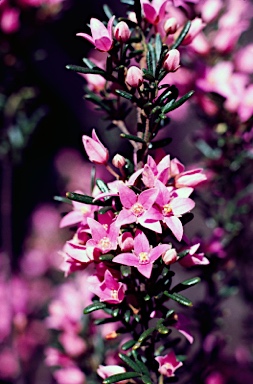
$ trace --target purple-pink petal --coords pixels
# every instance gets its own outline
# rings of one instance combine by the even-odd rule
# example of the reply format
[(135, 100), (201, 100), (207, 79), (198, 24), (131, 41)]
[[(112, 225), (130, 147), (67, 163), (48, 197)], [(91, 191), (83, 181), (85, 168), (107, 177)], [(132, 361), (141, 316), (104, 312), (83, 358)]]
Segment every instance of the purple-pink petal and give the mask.
[(136, 216), (129, 210), (123, 209), (119, 214), (116, 220), (116, 224), (120, 227), (123, 225), (130, 224), (136, 222)]
[(183, 232), (183, 227), (181, 222), (178, 217), (173, 216), (169, 216), (171, 217), (165, 217), (164, 220), (166, 224), (172, 232), (178, 241), (180, 241), (182, 240)]
[(149, 254), (150, 247), (149, 242), (145, 234), (142, 232), (137, 235), (134, 240), (134, 251), (137, 256), (142, 252), (148, 252)]
[(161, 244), (151, 249), (150, 254), (150, 261), (153, 262), (156, 260), (164, 253), (169, 249), (172, 247), (168, 244)]
[(140, 194), (138, 198), (138, 202), (141, 203), (144, 208), (147, 209), (151, 208), (151, 207), (154, 203), (156, 199), (158, 193), (158, 189), (156, 188), (151, 188), (149, 189), (144, 191)]
[(130, 209), (137, 201), (137, 196), (130, 188), (125, 185), (119, 185), (119, 196), (122, 204), (125, 208)]
[(133, 266), (137, 267), (139, 264), (139, 262), (138, 257), (137, 257), (132, 253), (123, 253), (121, 254), (120, 254), (115, 257), (114, 256), (113, 262), (114, 262), (125, 265), (129, 266)]
[(189, 211), (194, 208), (195, 204), (194, 201), (189, 198), (182, 198), (178, 197), (171, 200), (170, 205), (174, 215), (181, 215)]
[(153, 264), (152, 263), (148, 263), (146, 264), (139, 264), (137, 268), (139, 272), (147, 278), (150, 278), (153, 266)]

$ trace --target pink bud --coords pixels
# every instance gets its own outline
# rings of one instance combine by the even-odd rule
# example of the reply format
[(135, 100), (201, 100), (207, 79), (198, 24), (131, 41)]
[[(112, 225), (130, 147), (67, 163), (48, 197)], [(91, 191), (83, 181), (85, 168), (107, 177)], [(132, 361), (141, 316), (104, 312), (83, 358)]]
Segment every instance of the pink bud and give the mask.
[(164, 28), (166, 35), (173, 34), (177, 31), (178, 27), (178, 23), (176, 18), (172, 17), (168, 19), (167, 19), (164, 25)]
[(124, 157), (118, 154), (117, 154), (113, 157), (112, 162), (112, 163), (116, 168), (120, 168), (124, 167), (124, 166), (126, 163), (126, 161)]
[(137, 88), (142, 84), (143, 80), (143, 74), (141, 70), (141, 69), (136, 66), (132, 66), (128, 69), (125, 81), (129, 86)]
[(95, 131), (93, 128), (92, 135), (92, 139), (88, 136), (84, 135), (82, 137), (83, 144), (85, 148), (87, 154), (91, 162), (93, 162), (97, 164), (102, 164), (106, 165), (108, 161), (109, 156), (109, 152), (108, 151), (100, 141), (97, 136)]
[(178, 50), (176, 49), (172, 49), (166, 54), (163, 66), (168, 72), (174, 72), (179, 68), (180, 58), (180, 54)]
[(175, 249), (173, 248), (172, 248), (168, 250), (162, 255), (162, 258), (165, 264), (168, 265), (172, 264), (172, 263), (176, 262), (177, 258), (177, 253)]
[(114, 30), (114, 35), (117, 41), (125, 43), (125, 42), (129, 40), (131, 33), (131, 32), (126, 22), (122, 21), (116, 25), (116, 26)]

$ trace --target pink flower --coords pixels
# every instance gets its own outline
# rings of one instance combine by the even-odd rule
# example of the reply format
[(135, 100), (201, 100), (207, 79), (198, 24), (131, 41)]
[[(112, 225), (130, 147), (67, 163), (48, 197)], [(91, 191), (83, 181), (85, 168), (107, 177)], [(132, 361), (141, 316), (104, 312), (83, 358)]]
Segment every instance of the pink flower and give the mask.
[(131, 32), (126, 22), (122, 21), (116, 25), (116, 26), (114, 30), (114, 34), (115, 38), (117, 41), (125, 43), (126, 42), (129, 40), (131, 33)]
[(104, 279), (101, 283), (97, 276), (94, 275), (89, 277), (87, 280), (88, 284), (88, 289), (93, 293), (99, 297), (101, 302), (107, 302), (113, 304), (117, 304), (123, 301), (125, 289), (126, 289), (125, 284), (122, 283), (117, 281), (109, 270), (106, 270), (104, 277)]
[(153, 211), (156, 211), (156, 217), (163, 221), (168, 227), (172, 232), (179, 242), (181, 241), (183, 234), (183, 226), (179, 218), (183, 214), (193, 209), (195, 205), (194, 201), (186, 197), (179, 197), (176, 193), (177, 191), (170, 190), (163, 185), (160, 181), (156, 181), (160, 191), (156, 200), (156, 204)]
[(97, 135), (94, 128), (92, 131), (92, 139), (88, 136), (84, 135), (82, 137), (83, 144), (87, 154), (91, 162), (93, 162), (97, 164), (102, 164), (106, 165), (108, 161), (109, 156), (109, 152), (108, 151), (100, 141), (97, 136)]
[(16, 8), (11, 8), (7, 6), (3, 11), (0, 17), (0, 27), (4, 33), (9, 34), (16, 32), (19, 29), (20, 25), (20, 19), (19, 21), (20, 11)]
[(53, 375), (56, 380), (58, 384), (70, 384), (68, 383), (75, 384), (82, 384), (86, 383), (85, 376), (83, 372), (77, 367), (75, 366), (70, 366), (72, 367), (68, 367), (56, 370), (53, 374)]
[(204, 253), (195, 254), (198, 249), (200, 245), (200, 243), (192, 245), (189, 249), (189, 253), (185, 256), (180, 259), (179, 258), (179, 263), (184, 266), (186, 267), (190, 267), (196, 265), (205, 265), (209, 264), (209, 260), (204, 256)]
[(111, 223), (111, 225), (106, 224), (104, 225), (101, 224), (95, 220), (89, 217), (87, 221), (88, 223), (89, 228), (90, 226), (92, 238), (87, 242), (87, 247), (91, 246), (97, 249), (103, 254), (107, 253), (112, 250), (116, 250), (117, 249), (119, 230), (119, 226), (117, 226), (116, 222)]
[(196, 18), (191, 21), (191, 25), (189, 30), (187, 34), (182, 43), (184, 45), (190, 44), (193, 40), (198, 34), (198, 33), (202, 31), (206, 24), (203, 22), (201, 18)]
[(142, 175), (142, 180), (145, 185), (146, 186), (150, 188), (154, 187), (155, 185), (156, 180), (160, 180), (165, 185), (170, 177), (170, 155), (166, 155), (157, 165), (153, 158), (149, 155), (147, 160), (147, 164), (145, 164)]
[(165, 15), (165, 11), (167, 3), (167, 0), (153, 0), (151, 4), (149, 0), (141, 0), (144, 16), (148, 22), (149, 22), (154, 25), (158, 24), (164, 17)]
[(180, 52), (176, 49), (171, 49), (166, 55), (163, 63), (163, 67), (169, 72), (174, 72), (179, 68), (180, 64)]
[(175, 17), (171, 17), (167, 19), (164, 24), (164, 28), (166, 35), (173, 34), (177, 31), (179, 25), (176, 18)]
[[(97, 370), (97, 374), (103, 379), (105, 379), (112, 375), (118, 374), (126, 372), (125, 368), (122, 367), (117, 365), (106, 365), (108, 366), (99, 365), (98, 369)], [(122, 384), (128, 382), (128, 380), (125, 380), (123, 381), (118, 382)]]
[(142, 84), (143, 80), (143, 74), (141, 70), (141, 69), (136, 66), (130, 66), (132, 67), (128, 68), (127, 73), (125, 80), (128, 85), (132, 87), (137, 88)]
[(115, 16), (112, 16), (109, 21), (107, 27), (107, 29), (101, 21), (95, 18), (91, 18), (90, 22), (90, 26), (92, 37), (89, 35), (85, 33), (78, 33), (77, 36), (80, 36), (86, 39), (94, 45), (98, 50), (106, 52), (110, 50), (112, 47), (113, 43), (112, 32), (112, 28)]
[(158, 220), (149, 211), (156, 199), (157, 195), (159, 191), (155, 188), (151, 188), (142, 192), (138, 195), (134, 194), (136, 193), (124, 184), (119, 186), (119, 195), (123, 208), (120, 212), (115, 222), (120, 226), (136, 222), (145, 227), (156, 232), (161, 233), (161, 226)]
[(182, 362), (178, 361), (173, 351), (172, 351), (165, 356), (159, 356), (154, 359), (159, 363), (159, 367), (158, 371), (163, 375), (169, 377), (175, 376), (174, 374), (175, 370), (182, 366), (183, 365)]
[(148, 278), (151, 276), (153, 264), (160, 256), (170, 248), (170, 244), (161, 244), (153, 248), (151, 247), (147, 238), (144, 233), (139, 233), (134, 240), (134, 249), (132, 253), (123, 253), (113, 258), (113, 262), (120, 263), (124, 265), (132, 266), (136, 267), (141, 274)]
[(189, 320), (185, 315), (178, 313), (177, 316), (177, 322), (174, 326), (178, 331), (179, 332), (188, 340), (190, 344), (192, 344), (194, 340), (193, 336), (190, 334), (189, 329)]

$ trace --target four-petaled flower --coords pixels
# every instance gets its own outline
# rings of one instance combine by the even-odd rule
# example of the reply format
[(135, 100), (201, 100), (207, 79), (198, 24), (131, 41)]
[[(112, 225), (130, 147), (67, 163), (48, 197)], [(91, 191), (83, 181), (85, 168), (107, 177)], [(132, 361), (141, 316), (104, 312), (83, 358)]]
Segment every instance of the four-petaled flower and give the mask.
[(87, 241), (87, 246), (90, 246), (96, 248), (103, 254), (104, 254), (112, 250), (116, 250), (117, 248), (119, 232), (119, 228), (116, 223), (117, 222), (112, 222), (111, 225), (105, 224), (103, 225), (91, 218), (87, 218), (87, 223), (91, 231), (92, 238), (91, 239)]
[(104, 276), (104, 280), (101, 282), (97, 276), (95, 275), (88, 277), (87, 281), (88, 283), (88, 289), (92, 292), (99, 297), (101, 302), (105, 302), (113, 304), (117, 304), (123, 301), (126, 288), (125, 284), (117, 281), (109, 270), (106, 270)]
[(157, 188), (151, 188), (142, 192), (138, 195), (135, 194), (134, 191), (125, 185), (121, 184), (123, 185), (119, 185), (119, 195), (123, 208), (120, 212), (115, 222), (120, 226), (127, 224), (130, 224), (135, 222), (149, 229), (158, 233), (161, 233), (161, 225), (158, 220), (154, 220), (152, 215), (149, 211), (153, 205), (159, 192)]
[(118, 255), (114, 257), (113, 262), (120, 263), (124, 265), (136, 267), (141, 274), (148, 278), (151, 276), (153, 264), (160, 256), (170, 248), (170, 244), (161, 244), (153, 248), (151, 247), (147, 238), (145, 234), (141, 232), (135, 237), (134, 242), (134, 249), (132, 253), (123, 253)]
[[(157, 180), (156, 184), (160, 191), (156, 200), (156, 205), (153, 209), (155, 218), (164, 222), (172, 232), (178, 241), (182, 241), (183, 231), (183, 227), (182, 223), (179, 218), (183, 214), (193, 209), (195, 205), (194, 201), (187, 197), (178, 197), (177, 193), (172, 190), (168, 189), (164, 184)], [(189, 192), (188, 187), (186, 191), (187, 195)], [(184, 192), (183, 188), (181, 192)]]

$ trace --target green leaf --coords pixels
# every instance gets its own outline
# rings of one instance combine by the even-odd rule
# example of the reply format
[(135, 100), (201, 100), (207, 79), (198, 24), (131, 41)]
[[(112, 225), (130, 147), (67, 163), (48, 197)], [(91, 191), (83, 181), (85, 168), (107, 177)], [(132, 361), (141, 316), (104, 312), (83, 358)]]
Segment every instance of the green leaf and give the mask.
[(155, 48), (156, 58), (158, 62), (160, 59), (161, 54), (162, 50), (162, 42), (161, 37), (159, 33), (156, 34), (155, 43)]
[(171, 299), (183, 305), (187, 306), (191, 306), (193, 305), (191, 301), (187, 298), (184, 296), (177, 293), (170, 293), (166, 291), (165, 290), (164, 294)]
[(111, 10), (108, 5), (104, 4), (103, 7), (103, 9), (105, 13), (109, 20), (113, 15), (114, 15), (112, 11)]
[(122, 134), (121, 132), (120, 137), (128, 139), (133, 141), (142, 143), (146, 144), (145, 140), (144, 140), (141, 138), (137, 136), (125, 134), (123, 132)]
[(104, 380), (103, 379), (103, 384), (107, 384), (116, 383), (120, 381), (126, 380), (128, 379), (140, 377), (142, 375), (138, 372), (126, 372), (124, 373), (113, 375), (109, 377)]
[(111, 261), (114, 257), (114, 255), (112, 254), (105, 254), (100, 256), (99, 257), (99, 261)]
[(119, 356), (121, 360), (125, 363), (131, 368), (135, 371), (142, 373), (141, 372), (141, 371), (139, 367), (131, 358), (124, 354), (119, 353)]
[(153, 75), (155, 74), (156, 63), (156, 59), (154, 47), (153, 48), (152, 44), (148, 43), (147, 46), (148, 50), (146, 58), (147, 62), (147, 67), (149, 72)]
[(222, 150), (218, 148), (213, 149), (212, 147), (208, 145), (205, 141), (200, 139), (195, 144), (195, 145), (202, 153), (207, 158), (215, 160), (220, 158), (222, 154)]
[(120, 266), (121, 274), (125, 277), (129, 277), (127, 276), (131, 275), (131, 267), (122, 265)]
[(201, 281), (202, 280), (198, 277), (193, 277), (195, 278), (188, 279), (176, 285), (171, 291), (172, 292), (179, 292), (188, 288), (195, 285)]
[(97, 310), (104, 309), (106, 307), (106, 303), (103, 303), (99, 301), (96, 301), (94, 302), (85, 308), (83, 311), (84, 314), (88, 314), (92, 312)]
[(117, 90), (119, 89), (115, 90), (116, 93), (120, 95), (120, 96), (129, 100), (132, 100), (134, 97), (134, 95), (133, 95), (128, 92), (121, 90)]
[(194, 91), (190, 91), (181, 98), (172, 104), (171, 105), (171, 101), (162, 108), (162, 113), (165, 114), (179, 107), (187, 101), (194, 93)]
[(108, 77), (107, 73), (103, 70), (99, 68), (96, 67), (96, 68), (83, 67), (75, 65), (67, 65), (66, 68), (67, 69), (77, 72), (85, 74), (95, 74), (103, 76), (103, 77), (108, 79)]
[(86, 58), (83, 58), (82, 60), (87, 67), (91, 69), (95, 68), (96, 66), (97, 65), (90, 60)]
[(56, 201), (62, 202), (63, 203), (72, 204), (71, 200), (65, 197), (59, 196), (55, 196), (52, 198)]
[(151, 142), (149, 145), (149, 149), (154, 149), (161, 148), (165, 146), (166, 146), (172, 142), (172, 138), (165, 138), (167, 139), (163, 139), (158, 141)]
[(151, 381), (150, 377), (146, 376), (142, 376), (141, 379), (144, 384), (152, 384), (152, 379)]
[(96, 183), (98, 187), (102, 193), (106, 193), (109, 192), (109, 189), (105, 182), (101, 179), (96, 179)]
[(163, 325), (160, 325), (157, 329), (159, 333), (164, 335), (169, 333), (172, 331)]
[(133, 345), (137, 342), (134, 340), (130, 340), (126, 342), (121, 346), (121, 348), (124, 352), (125, 351), (133, 347)]
[(97, 105), (102, 109), (110, 113), (111, 112), (111, 108), (104, 102), (95, 94), (86, 89), (86, 93), (87, 93), (84, 97), (85, 99), (90, 101)]
[(130, 310), (126, 310), (126, 312), (124, 314), (124, 320), (128, 323), (129, 323), (131, 316), (131, 311)]
[(153, 81), (155, 81), (155, 78), (152, 73), (148, 70), (144, 68), (142, 69), (143, 75), (143, 77), (148, 80)]
[(104, 206), (107, 204), (104, 202), (99, 200), (94, 202), (94, 198), (90, 196), (84, 195), (78, 193), (72, 192), (67, 192), (66, 195), (67, 198), (71, 200), (86, 204), (95, 205), (99, 205)]
[(138, 358), (138, 354), (136, 350), (132, 350), (132, 354), (134, 358), (136, 363), (139, 367), (139, 368), (143, 374), (149, 377), (150, 375), (149, 370), (145, 364), (140, 360), (141, 358), (141, 356), (139, 360)]
[(175, 313), (175, 310), (174, 309), (170, 309), (166, 314), (166, 316), (164, 317), (168, 318)]
[(151, 336), (151, 334), (157, 329), (154, 327), (152, 327), (148, 329), (143, 332), (138, 339), (137, 343), (133, 346), (133, 348), (134, 350), (139, 348), (142, 342), (146, 339)]
[(189, 30), (191, 25), (191, 22), (189, 21), (188, 20), (184, 27), (174, 44), (171, 47), (171, 49), (175, 49), (179, 47), (179, 46), (183, 41)]

